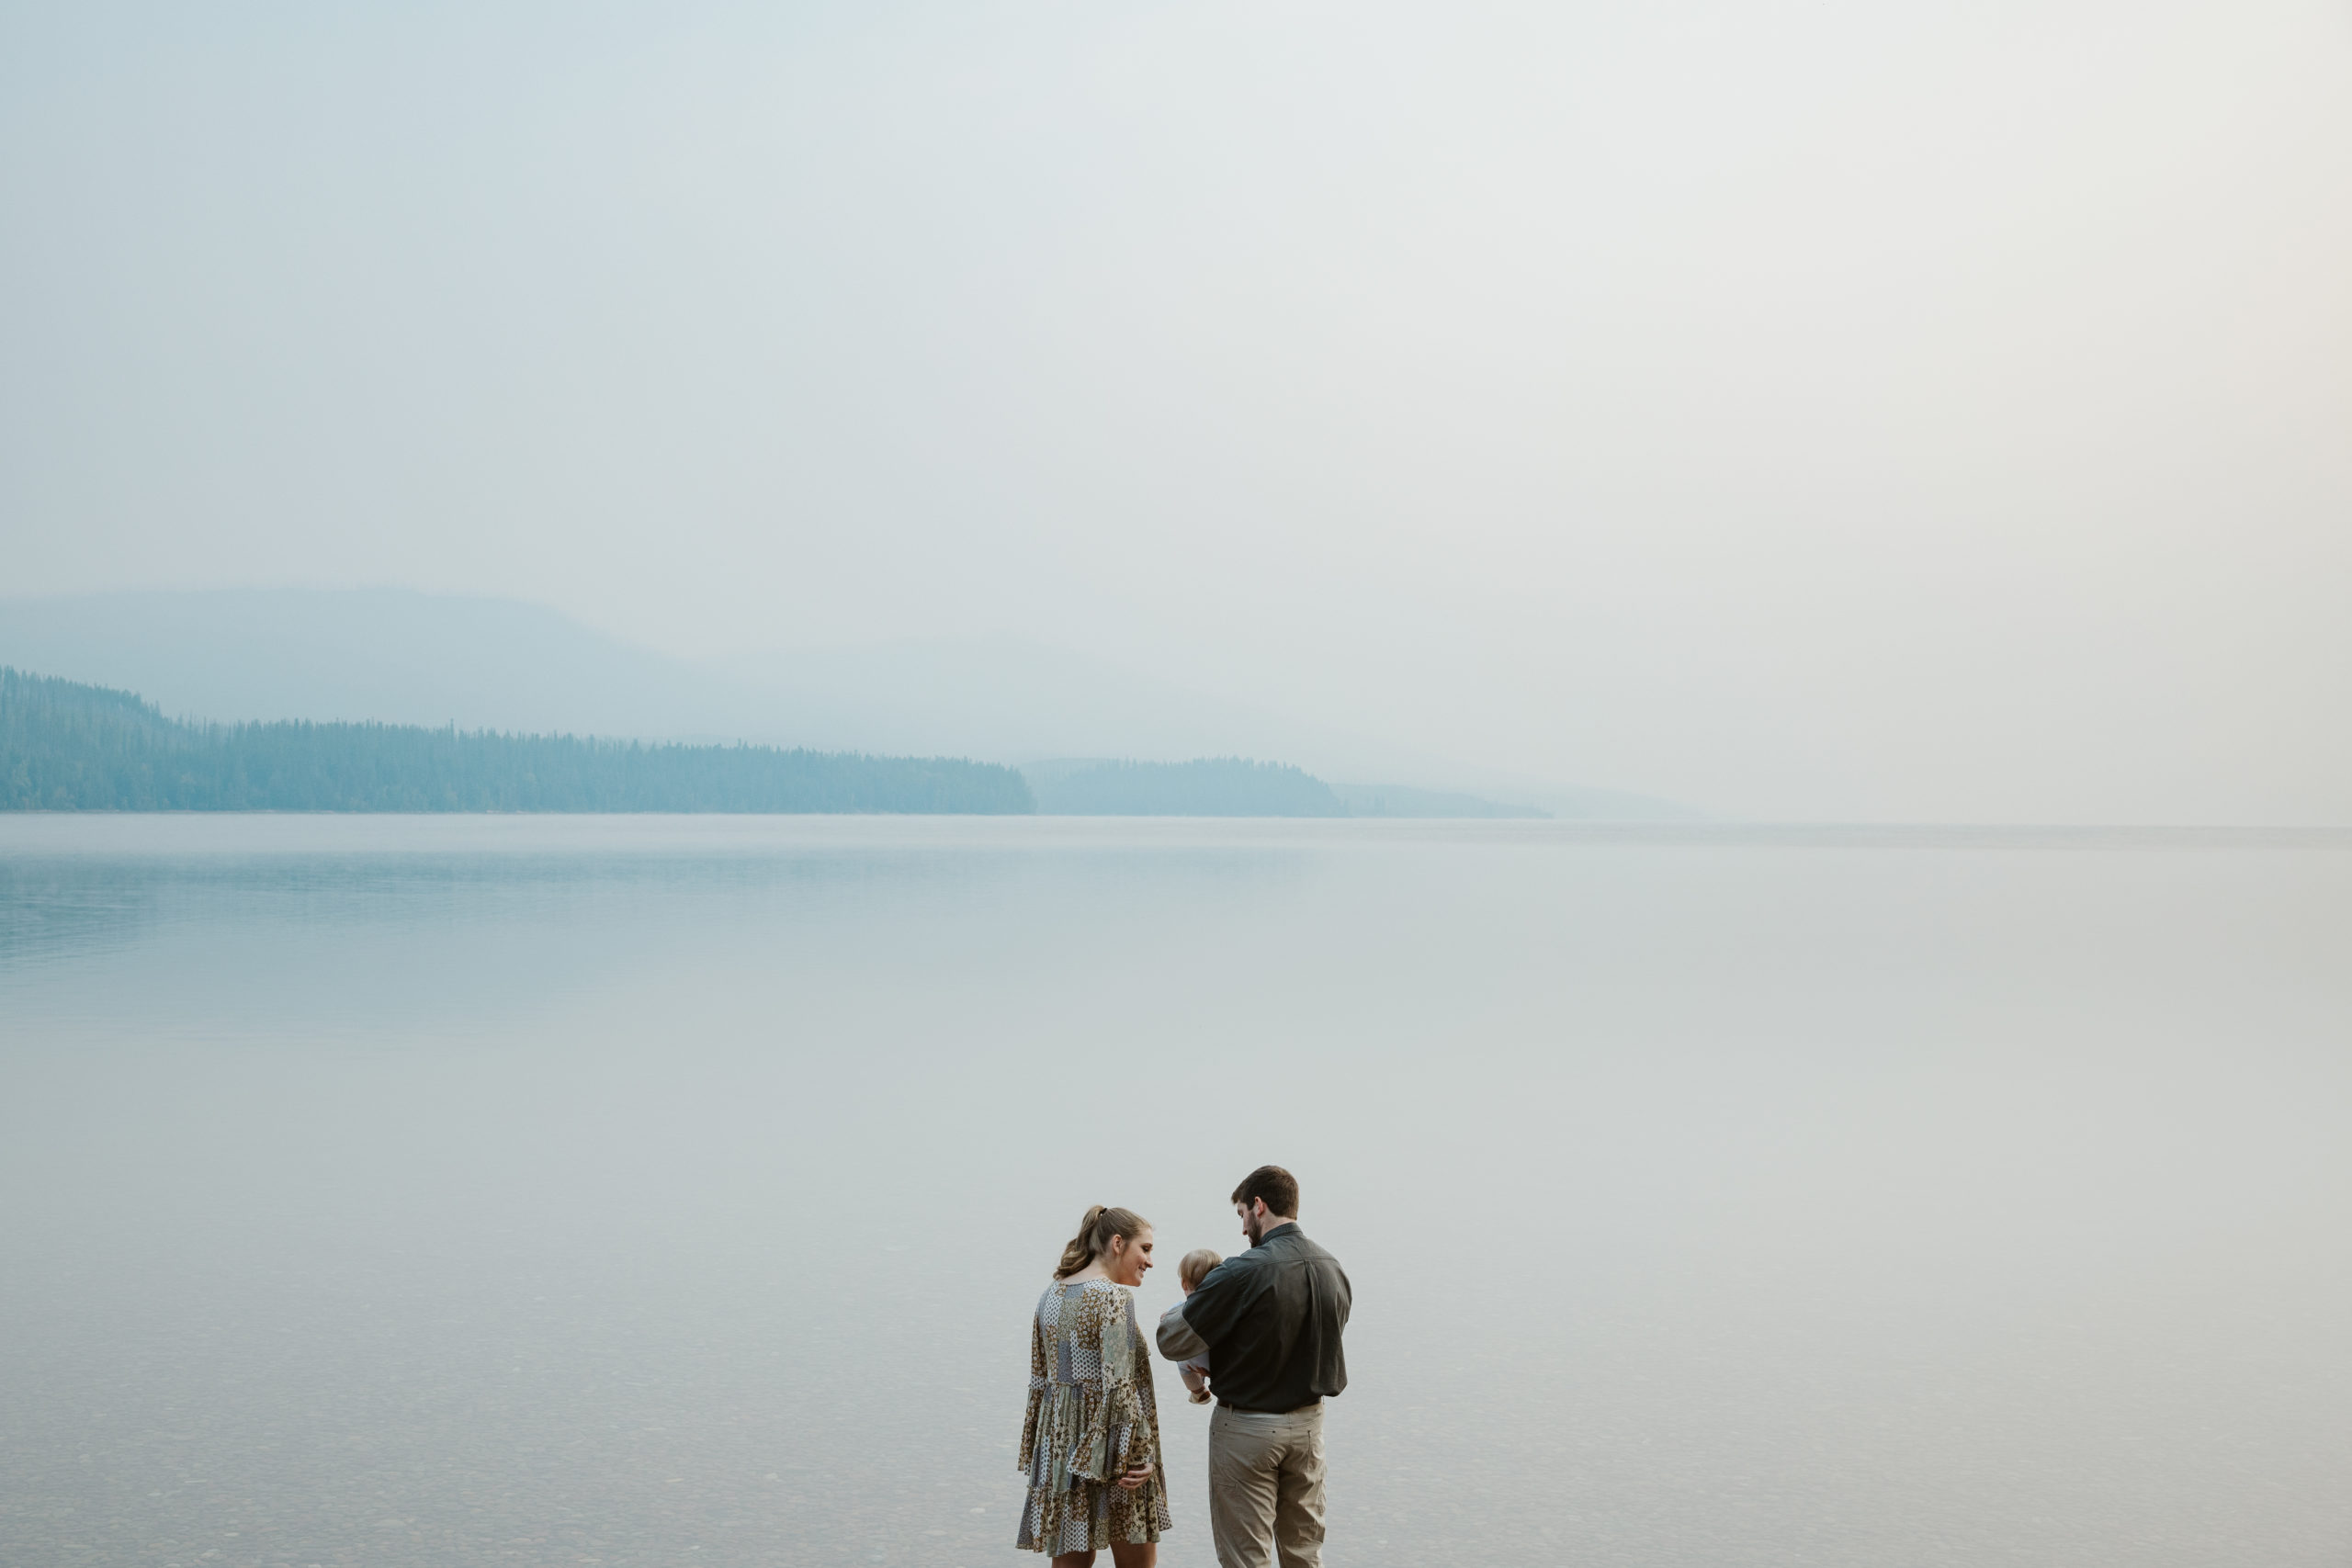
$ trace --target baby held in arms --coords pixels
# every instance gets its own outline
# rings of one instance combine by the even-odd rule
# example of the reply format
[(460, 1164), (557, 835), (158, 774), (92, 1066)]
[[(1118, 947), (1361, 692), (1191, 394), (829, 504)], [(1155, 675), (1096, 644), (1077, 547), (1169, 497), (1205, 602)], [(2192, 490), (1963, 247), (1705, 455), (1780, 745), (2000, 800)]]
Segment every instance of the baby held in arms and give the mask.
[[(1203, 1248), (1189, 1252), (1179, 1261), (1179, 1282), (1188, 1299), (1206, 1276), (1224, 1260), (1213, 1250)], [(1210, 1367), (1208, 1352), (1204, 1352), (1180, 1363), (1179, 1370), (1193, 1404), (1207, 1403), (1211, 1397), (1208, 1385)], [(1163, 1320), (1182, 1311), (1183, 1303), (1181, 1300), (1163, 1315)]]

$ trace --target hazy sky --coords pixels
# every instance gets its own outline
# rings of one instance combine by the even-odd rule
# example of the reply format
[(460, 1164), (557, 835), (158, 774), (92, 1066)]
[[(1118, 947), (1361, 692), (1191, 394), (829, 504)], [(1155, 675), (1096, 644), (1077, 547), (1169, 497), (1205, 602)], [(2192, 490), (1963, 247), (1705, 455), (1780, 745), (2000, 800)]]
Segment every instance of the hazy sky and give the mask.
[(678, 653), (1005, 630), (1485, 763), (1784, 817), (2352, 821), (2352, 13), (2341, 4), (1123, 6), (7, 6), (0, 34), (0, 591), (386, 582), (532, 599)]

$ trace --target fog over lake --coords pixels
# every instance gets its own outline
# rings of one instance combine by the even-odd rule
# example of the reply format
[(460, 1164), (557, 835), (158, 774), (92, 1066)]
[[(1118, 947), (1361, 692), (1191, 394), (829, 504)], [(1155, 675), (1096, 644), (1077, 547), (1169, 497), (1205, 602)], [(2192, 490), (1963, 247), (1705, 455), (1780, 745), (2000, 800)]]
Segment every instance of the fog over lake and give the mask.
[[(1182, 1250), (1239, 1246), (1225, 1193), (1261, 1160), (1301, 1175), (1304, 1224), (1351, 1273), (1351, 1387), (1329, 1413), (1334, 1564), (1442, 1563), (2337, 1565), (2352, 1555), (2352, 834), (1605, 829), (1557, 824), (1005, 819), (24, 817), (0, 820), (0, 1552), (8, 1564), (1011, 1563), (1029, 1309), (1084, 1205), (1123, 1202), (1155, 1221), (1162, 1258), (1137, 1306), (1163, 1309)], [(1176, 1517), (1161, 1562), (1208, 1565), (1203, 1413), (1158, 1375)]]

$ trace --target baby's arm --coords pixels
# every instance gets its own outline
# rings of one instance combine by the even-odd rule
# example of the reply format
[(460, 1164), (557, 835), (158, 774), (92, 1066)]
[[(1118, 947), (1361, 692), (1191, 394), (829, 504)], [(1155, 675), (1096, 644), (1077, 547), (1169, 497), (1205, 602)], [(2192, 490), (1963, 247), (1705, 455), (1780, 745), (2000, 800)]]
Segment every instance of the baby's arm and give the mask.
[(1180, 1375), (1189, 1393), (1191, 1401), (1195, 1404), (1205, 1403), (1209, 1400), (1208, 1376), (1205, 1371), (1188, 1362), (1179, 1366)]

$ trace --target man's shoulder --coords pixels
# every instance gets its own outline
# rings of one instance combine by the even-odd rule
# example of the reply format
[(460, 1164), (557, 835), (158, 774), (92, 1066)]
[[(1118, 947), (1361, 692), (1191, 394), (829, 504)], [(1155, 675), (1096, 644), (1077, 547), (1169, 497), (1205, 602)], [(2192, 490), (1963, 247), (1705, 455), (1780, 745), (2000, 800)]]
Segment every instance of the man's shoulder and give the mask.
[(1268, 1261), (1327, 1263), (1338, 1268), (1339, 1260), (1330, 1251), (1310, 1238), (1303, 1231), (1294, 1228), (1276, 1237), (1272, 1237), (1257, 1251), (1266, 1253)]
[(1258, 1300), (1274, 1287), (1291, 1257), (1283, 1248), (1261, 1243), (1241, 1253), (1227, 1257), (1198, 1283), (1191, 1299), (1212, 1298), (1219, 1311), (1238, 1309), (1241, 1304)]
[(1195, 1293), (1210, 1288), (1213, 1284), (1229, 1286), (1259, 1273), (1274, 1259), (1261, 1245), (1225, 1258), (1207, 1274), (1195, 1288)]

